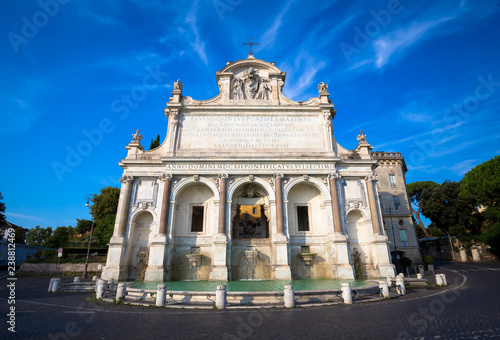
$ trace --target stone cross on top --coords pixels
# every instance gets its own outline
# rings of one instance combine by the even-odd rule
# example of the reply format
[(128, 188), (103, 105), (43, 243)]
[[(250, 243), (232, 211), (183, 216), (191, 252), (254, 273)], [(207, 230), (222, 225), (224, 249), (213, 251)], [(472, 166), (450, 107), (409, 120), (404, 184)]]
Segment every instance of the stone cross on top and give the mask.
[(250, 38), (250, 42), (248, 43), (243, 43), (243, 45), (249, 45), (250, 47), (249, 54), (247, 55), (252, 56), (253, 56), (253, 51), (252, 49), (253, 45), (259, 45), (259, 43), (255, 43), (253, 42), (253, 38)]

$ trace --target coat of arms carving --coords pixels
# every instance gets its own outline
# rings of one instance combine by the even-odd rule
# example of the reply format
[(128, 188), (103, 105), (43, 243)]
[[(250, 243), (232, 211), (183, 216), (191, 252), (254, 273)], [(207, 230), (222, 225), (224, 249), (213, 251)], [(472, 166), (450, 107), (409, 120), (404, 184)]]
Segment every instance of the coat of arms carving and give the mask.
[(232, 99), (236, 100), (245, 99), (270, 99), (270, 94), (272, 91), (272, 87), (270, 79), (263, 78), (258, 74), (258, 70), (253, 69), (251, 66), (249, 69), (245, 71), (242, 77), (236, 77), (233, 79), (231, 88), (232, 90)]

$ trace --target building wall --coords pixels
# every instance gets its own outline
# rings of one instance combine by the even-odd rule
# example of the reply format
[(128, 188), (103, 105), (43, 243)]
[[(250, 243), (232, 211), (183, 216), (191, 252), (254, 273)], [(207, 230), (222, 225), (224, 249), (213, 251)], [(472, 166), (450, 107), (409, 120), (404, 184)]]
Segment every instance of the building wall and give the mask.
[[(373, 157), (379, 161), (379, 165), (375, 170), (378, 180), (378, 190), (385, 232), (390, 242), (389, 246), (392, 254), (397, 250), (398, 254), (410, 258), (414, 264), (422, 262), (418, 241), (412, 218), (405, 180), (406, 166), (403, 158), (400, 153), (378, 152), (372, 152)], [(406, 232), (407, 241), (401, 240), (401, 230)], [(393, 180), (391, 182), (391, 176), (393, 176)]]

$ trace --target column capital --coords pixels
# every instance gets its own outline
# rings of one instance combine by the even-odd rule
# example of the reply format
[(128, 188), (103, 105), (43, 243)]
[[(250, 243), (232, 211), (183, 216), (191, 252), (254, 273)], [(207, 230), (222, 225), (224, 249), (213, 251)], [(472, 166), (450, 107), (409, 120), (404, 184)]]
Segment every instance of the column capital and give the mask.
[(157, 178), (161, 181), (167, 181), (172, 180), (173, 176), (171, 173), (163, 173)]
[(228, 177), (228, 173), (219, 173), (218, 176), (220, 179), (227, 179)]
[(274, 176), (276, 179), (283, 179), (284, 175), (283, 173), (275, 173)]
[(339, 174), (341, 173), (336, 172), (328, 174), (328, 177), (331, 181), (332, 179), (335, 180), (340, 179), (343, 177)]
[(365, 177), (366, 182), (367, 181), (373, 181), (373, 182), (378, 180), (376, 175), (374, 174), (372, 174)]
[(128, 183), (133, 182), (133, 176), (129, 176), (125, 175), (121, 178), (120, 177), (120, 182), (123, 183)]

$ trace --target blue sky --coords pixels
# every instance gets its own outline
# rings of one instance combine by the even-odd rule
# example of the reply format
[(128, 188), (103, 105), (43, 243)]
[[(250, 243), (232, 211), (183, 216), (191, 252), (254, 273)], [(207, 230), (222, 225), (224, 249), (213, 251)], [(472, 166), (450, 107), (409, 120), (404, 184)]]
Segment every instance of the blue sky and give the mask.
[(168, 122), (163, 112), (175, 80), (182, 79), (184, 93), (196, 99), (209, 99), (218, 93), (214, 72), (225, 66), (226, 62), (246, 58), (249, 47), (241, 45), (251, 37), (260, 44), (254, 48), (256, 57), (272, 62), (288, 74), (283, 93), (290, 98), (301, 101), (317, 95), (317, 84), (322, 81), (328, 84), (330, 95), (338, 110), (333, 123), (337, 140), (342, 146), (352, 149), (357, 145), (356, 135), (362, 129), (376, 150), (402, 152), (408, 165), (407, 182), (432, 180), (440, 183), (447, 179), (460, 180), (465, 172), (500, 153), (500, 42), (500, 4), (496, 1), (258, 1), (254, 0), (180, 1), (82, 1), (58, 0), (25, 1), (10, 0), (2, 2), (0, 14), (0, 75), (0, 145), (3, 154), (0, 169), (0, 191), (4, 197), (9, 221), (25, 227), (75, 225), (76, 218), (89, 218), (84, 197), (108, 185), (118, 186), (122, 170), (116, 163), (127, 155), (125, 148), (136, 129), (141, 129), (145, 148), (158, 133), (164, 140)]

